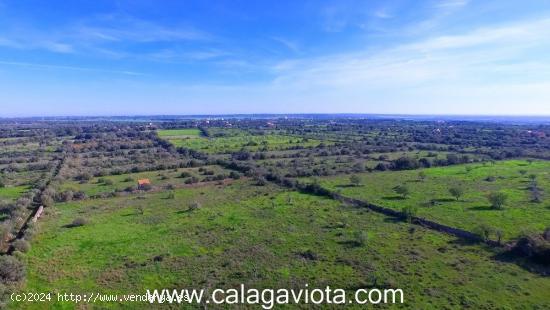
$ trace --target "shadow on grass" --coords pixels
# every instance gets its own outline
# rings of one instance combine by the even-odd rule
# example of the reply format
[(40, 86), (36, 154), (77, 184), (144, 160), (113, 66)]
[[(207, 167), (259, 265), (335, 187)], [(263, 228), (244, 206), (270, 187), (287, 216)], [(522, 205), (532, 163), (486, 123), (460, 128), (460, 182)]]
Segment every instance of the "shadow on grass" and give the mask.
[(382, 197), (382, 199), (387, 200), (404, 200), (407, 198), (400, 196), (384, 196), (386, 197)]
[(458, 200), (451, 198), (435, 198), (437, 199), (432, 199), (433, 201), (438, 203), (451, 202), (455, 202)]
[(341, 185), (337, 185), (334, 187), (341, 188), (346, 188), (359, 187), (362, 185), (346, 184), (339, 184)]
[(461, 246), (470, 246), (478, 244), (478, 245), (481, 244), (480, 241), (473, 240), (469, 239), (461, 238), (456, 238), (448, 242), (449, 244)]
[(493, 208), (490, 206), (473, 206), (475, 207), (471, 207), (467, 208), (468, 210), (475, 211), (498, 211), (498, 210)]
[(352, 248), (361, 247), (361, 244), (358, 242), (354, 240), (347, 240), (343, 241), (338, 241), (337, 243), (345, 247), (346, 248)]
[(389, 223), (398, 223), (403, 222), (403, 219), (399, 217), (391, 217), (389, 216), (384, 218), (384, 222)]
[(188, 209), (184, 210), (180, 210), (175, 212), (175, 214), (185, 214), (190, 213), (194, 210), (192, 209)]
[(85, 226), (85, 224), (75, 223), (71, 223), (64, 225), (61, 227), (69, 229), (74, 228)]
[(543, 265), (533, 261), (525, 257), (519, 255), (512, 251), (503, 251), (491, 257), (493, 260), (504, 263), (510, 263), (515, 264), (527, 271), (536, 274), (546, 277), (550, 277), (550, 265)]
[(135, 216), (142, 215), (142, 213), (130, 213), (122, 215), (124, 217)]

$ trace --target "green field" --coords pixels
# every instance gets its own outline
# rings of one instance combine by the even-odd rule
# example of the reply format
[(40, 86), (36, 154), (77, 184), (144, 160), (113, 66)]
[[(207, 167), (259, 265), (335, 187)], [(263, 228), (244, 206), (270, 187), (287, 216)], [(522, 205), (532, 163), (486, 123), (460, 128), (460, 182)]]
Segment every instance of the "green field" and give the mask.
[(15, 186), (11, 187), (6, 187), (0, 188), (0, 200), (15, 200), (18, 198), (29, 189), (29, 186)]
[[(210, 154), (217, 153), (228, 153), (243, 150), (252, 151), (283, 150), (295, 147), (311, 147), (319, 145), (322, 141), (313, 139), (304, 139), (300, 137), (273, 134), (259, 135), (252, 135), (244, 131), (238, 131), (227, 129), (227, 136), (211, 137), (200, 137), (197, 133), (198, 129), (179, 129), (177, 130), (163, 130), (157, 131), (160, 137), (170, 142), (177, 147), (184, 147)], [(221, 129), (216, 133), (222, 134), (225, 129)]]
[[(311, 287), (325, 287), (344, 288), (351, 292), (355, 288), (372, 286), (402, 288), (405, 293), (405, 308), (521, 308), (550, 307), (547, 296), (550, 286), (548, 279), (526, 272), (517, 265), (492, 259), (494, 252), (477, 245), (461, 245), (449, 236), (386, 220), (383, 216), (364, 210), (343, 206), (334, 200), (287, 191), (271, 186), (255, 186), (246, 181), (238, 181), (230, 185), (175, 190), (175, 199), (167, 199), (166, 193), (152, 193), (137, 197), (124, 197), (59, 204), (48, 212), (40, 226), (40, 233), (33, 242), (33, 248), (26, 256), (28, 275), (25, 291), (39, 292), (110, 293), (144, 293), (145, 289), (181, 287), (196, 288), (209, 287), (224, 288), (237, 287), (240, 283), (257, 288), (301, 287), (307, 283)], [(44, 309), (42, 304), (20, 303), (11, 305), (15, 309)], [(80, 227), (67, 228), (68, 224), (78, 217), (86, 218), (89, 223)], [(357, 234), (362, 232), (367, 236), (363, 244), (357, 244)], [(191, 202), (198, 202), (201, 207), (192, 211), (187, 210)], [(56, 308), (78, 308), (73, 304), (55, 304)], [(99, 306), (117, 308), (127, 305), (112, 303)], [(133, 303), (131, 307), (148, 309), (149, 305)]]
[(157, 132), (160, 137), (175, 138), (196, 138), (200, 137), (201, 133), (200, 129), (192, 128), (190, 129), (184, 129), (162, 130), (158, 130)]
[[(199, 168), (180, 168), (176, 169), (149, 171), (101, 177), (95, 177), (88, 181), (83, 183), (78, 181), (68, 181), (63, 183), (60, 187), (61, 191), (70, 190), (75, 191), (82, 191), (88, 196), (98, 195), (104, 193), (112, 193), (118, 191), (122, 191), (129, 187), (137, 187), (137, 179), (149, 179), (153, 187), (163, 187), (170, 185), (179, 186), (185, 184), (186, 180), (193, 176), (197, 177), (198, 181), (204, 181), (205, 176), (204, 172), (199, 171)], [(229, 172), (219, 166), (212, 165), (210, 166), (204, 166), (203, 170), (211, 172), (214, 175), (222, 174), (226, 177)], [(180, 177), (183, 172), (189, 173), (191, 177)], [(110, 182), (113, 184), (108, 184)]]
[[(547, 196), (550, 192), (550, 161), (535, 161), (531, 163), (521, 160), (512, 160), (493, 163), (460, 165), (425, 169), (426, 179), (420, 180), (419, 170), (364, 173), (359, 174), (362, 183), (358, 186), (350, 185), (350, 176), (337, 176), (318, 179), (321, 185), (344, 195), (399, 210), (406, 206), (418, 207), (418, 216), (437, 221), (444, 224), (469, 230), (475, 230), (480, 224), (484, 223), (503, 231), (505, 239), (517, 238), (523, 231), (543, 231), (550, 222), (550, 205), (546, 202), (538, 203), (532, 202), (528, 188), (529, 182), (528, 175), (536, 174), (538, 185)], [(504, 191), (510, 198), (502, 211), (492, 209), (486, 195), (494, 191)], [(400, 184), (405, 184), (410, 190), (410, 195), (406, 199), (398, 195), (391, 189)], [(449, 188), (458, 185), (466, 191), (458, 201), (449, 193)], [(526, 170), (525, 176), (520, 174), (519, 170)]]

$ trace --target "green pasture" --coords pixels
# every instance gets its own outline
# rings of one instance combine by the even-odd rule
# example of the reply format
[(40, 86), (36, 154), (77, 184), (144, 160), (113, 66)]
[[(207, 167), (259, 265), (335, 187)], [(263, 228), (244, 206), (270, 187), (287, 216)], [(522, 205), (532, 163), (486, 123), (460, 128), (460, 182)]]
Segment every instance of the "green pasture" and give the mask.
[[(115, 293), (119, 294), (144, 293), (146, 289), (165, 288), (232, 288), (241, 285), (257, 288), (303, 288), (306, 283), (312, 288), (329, 286), (346, 289), (349, 293), (358, 288), (401, 288), (405, 293), (405, 304), (398, 308), (442, 309), (447, 308), (470, 308), (474, 309), (509, 308), (543, 309), (549, 307), (550, 280), (528, 272), (515, 264), (497, 259), (497, 253), (478, 245), (465, 245), (448, 236), (392, 220), (375, 213), (342, 205), (335, 200), (287, 191), (272, 185), (258, 186), (243, 179), (228, 186), (176, 189), (172, 199), (164, 192), (123, 197), (58, 204), (48, 210), (38, 226), (40, 232), (33, 241), (31, 250), (26, 256), (28, 276), (23, 292)], [(149, 304), (127, 304), (119, 303), (88, 305), (53, 302), (52, 309), (73, 309), (91, 306), (105, 308), (151, 308)], [(9, 305), (14, 309), (44, 309), (44, 303), (17, 303)], [(77, 227), (69, 227), (75, 218), (84, 218), (87, 224)]]
[[(349, 175), (322, 178), (318, 179), (322, 186), (345, 195), (399, 210), (406, 206), (416, 207), (418, 216), (437, 221), (444, 224), (473, 231), (482, 224), (487, 224), (493, 228), (503, 231), (505, 240), (515, 238), (524, 232), (531, 231), (541, 232), (550, 225), (550, 161), (535, 161), (531, 163), (523, 160), (511, 160), (492, 163), (481, 163), (441, 167), (419, 170), (378, 172), (357, 174), (361, 180), (360, 185), (352, 185)], [(505, 192), (509, 199), (502, 210), (494, 210), (487, 199), (487, 194), (498, 191)], [(542, 191), (542, 202), (533, 202), (529, 189), (531, 175), (535, 175), (538, 186)], [(396, 185), (404, 185), (410, 189), (410, 195), (403, 197), (392, 190)], [(449, 188), (457, 186), (464, 190), (464, 195), (457, 200), (449, 192)], [(425, 174), (425, 179), (421, 178), (420, 170)], [(525, 170), (523, 176), (520, 170)]]

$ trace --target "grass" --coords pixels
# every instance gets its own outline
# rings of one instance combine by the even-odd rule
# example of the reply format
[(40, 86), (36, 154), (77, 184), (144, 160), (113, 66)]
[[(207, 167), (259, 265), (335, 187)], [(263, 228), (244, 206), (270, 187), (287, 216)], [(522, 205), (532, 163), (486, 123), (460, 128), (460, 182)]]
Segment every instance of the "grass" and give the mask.
[[(310, 147), (319, 145), (322, 141), (311, 139), (305, 139), (298, 137), (274, 134), (262, 135), (252, 135), (244, 131), (226, 130), (228, 132), (227, 136), (218, 136), (209, 138), (201, 137), (197, 134), (192, 134), (191, 129), (181, 129), (179, 130), (164, 130), (158, 131), (160, 137), (167, 140), (177, 147), (184, 147), (211, 154), (218, 153), (228, 153), (243, 150), (252, 151), (283, 150), (295, 147)], [(218, 135), (222, 135), (225, 129), (218, 129), (214, 132)]]
[[(498, 261), (492, 258), (495, 253), (476, 245), (463, 245), (448, 236), (418, 228), (412, 231), (408, 225), (391, 221), (375, 213), (343, 206), (334, 200), (288, 191), (270, 185), (261, 187), (252, 185), (249, 181), (240, 180), (228, 186), (180, 189), (174, 191), (175, 199), (167, 199), (166, 193), (152, 193), (137, 197), (123, 197), (59, 204), (50, 209), (40, 224), (41, 233), (33, 241), (33, 247), (27, 255), (28, 279), (23, 291), (37, 292), (112, 293), (144, 293), (146, 288), (235, 288), (241, 283), (253, 288), (300, 288), (307, 283), (312, 287), (344, 288), (351, 292), (354, 288), (375, 286), (402, 288), (405, 292), (406, 308), (490, 308), (549, 307), (550, 280), (530, 273), (513, 264)], [(10, 306), (19, 309), (42, 309), (45, 304), (19, 303)], [(77, 217), (87, 218), (89, 224), (73, 228), (65, 227)], [(365, 245), (357, 246), (355, 237), (358, 232), (365, 232), (368, 237)], [(115, 304), (94, 305), (109, 308), (123, 308), (131, 305)], [(56, 304), (52, 307), (67, 309), (77, 308), (74, 304)], [(201, 207), (193, 211), (188, 211), (190, 202), (198, 202)], [(132, 308), (150, 308), (147, 304), (132, 303)]]
[[(182, 185), (189, 177), (184, 178), (180, 177), (183, 172), (187, 172), (192, 176), (196, 176), (201, 182), (205, 178), (204, 173), (200, 172), (198, 168), (181, 168), (177, 169), (150, 171), (100, 177), (95, 177), (87, 182), (83, 183), (75, 181), (64, 182), (60, 188), (61, 192), (65, 190), (82, 191), (88, 196), (98, 195), (104, 193), (111, 193), (117, 191), (121, 191), (131, 186), (137, 186), (137, 179), (150, 179), (152, 185), (158, 187), (165, 186), (169, 184), (176, 185)], [(219, 166), (212, 165), (210, 166), (204, 166), (203, 168), (216, 174), (222, 174), (227, 175), (230, 173), (227, 170)], [(112, 181), (112, 184), (107, 184), (104, 182), (100, 182), (100, 179)]]
[(24, 186), (20, 186), (6, 187), (0, 188), (0, 199), (11, 200), (15, 200), (18, 198), (29, 189), (29, 186), (23, 185)]
[[(334, 176), (320, 179), (321, 185), (345, 195), (395, 209), (401, 209), (405, 206), (418, 206), (418, 215), (445, 224), (469, 230), (473, 230), (482, 223), (488, 224), (494, 228), (503, 230), (505, 239), (517, 238), (524, 230), (542, 232), (550, 223), (550, 161), (536, 161), (531, 164), (522, 160), (509, 160), (487, 165), (473, 164), (423, 169), (427, 177), (422, 181), (419, 177), (419, 170), (407, 171), (379, 172), (359, 174), (361, 186), (351, 186), (349, 176)], [(542, 203), (533, 203), (527, 188), (530, 182), (527, 176), (536, 173), (538, 185), (547, 195)], [(502, 211), (492, 209), (487, 199), (487, 194), (494, 191), (503, 191), (509, 196), (508, 202)], [(406, 198), (400, 197), (391, 188), (404, 183), (410, 190), (410, 195)], [(465, 188), (465, 194), (457, 201), (449, 192), (449, 188), (457, 185)], [(527, 170), (523, 177), (519, 170)], [(495, 181), (488, 181), (487, 177), (493, 177)]]
[(198, 138), (201, 136), (201, 132), (199, 129), (193, 128), (189, 128), (191, 129), (180, 129), (162, 130), (158, 130), (157, 132), (159, 136), (164, 138), (165, 137), (170, 139), (175, 138)]

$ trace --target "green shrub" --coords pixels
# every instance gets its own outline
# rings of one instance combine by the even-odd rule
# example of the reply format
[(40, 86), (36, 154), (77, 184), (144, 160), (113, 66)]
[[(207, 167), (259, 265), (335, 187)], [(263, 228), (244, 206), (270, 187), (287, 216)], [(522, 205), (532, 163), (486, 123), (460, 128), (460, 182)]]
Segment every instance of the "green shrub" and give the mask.
[(506, 193), (502, 192), (493, 192), (488, 195), (488, 199), (490, 203), (492, 208), (498, 210), (503, 209), (508, 199), (508, 195)]
[(194, 211), (200, 208), (201, 206), (201, 204), (195, 201), (191, 203), (190, 202), (188, 209), (188, 211)]
[(490, 236), (494, 231), (494, 229), (490, 226), (488, 224), (482, 223), (476, 227), (475, 232), (481, 239), (485, 241), (489, 240)]
[(88, 222), (85, 218), (81, 218), (81, 217), (73, 220), (69, 226), (72, 227), (78, 227), (86, 225)]
[(361, 247), (366, 245), (368, 241), (368, 233), (365, 231), (359, 231), (355, 232), (355, 242), (358, 246), (362, 246)]
[(30, 247), (31, 247), (29, 242), (23, 239), (16, 239), (18, 240), (14, 241), (13, 246), (16, 251), (19, 251), (23, 253), (27, 253), (30, 249)]
[(464, 190), (462, 187), (456, 186), (452, 186), (454, 187), (449, 188), (449, 192), (457, 201), (461, 198), (460, 197), (464, 195)]
[(20, 281), (24, 279), (26, 273), (25, 268), (22, 262), (13, 256), (5, 255), (0, 256), (0, 282), (3, 284), (12, 284)]
[(407, 197), (410, 193), (410, 191), (408, 187), (406, 185), (402, 184), (402, 185), (395, 186), (393, 189), (394, 192), (402, 196), (403, 198), (407, 198)]

